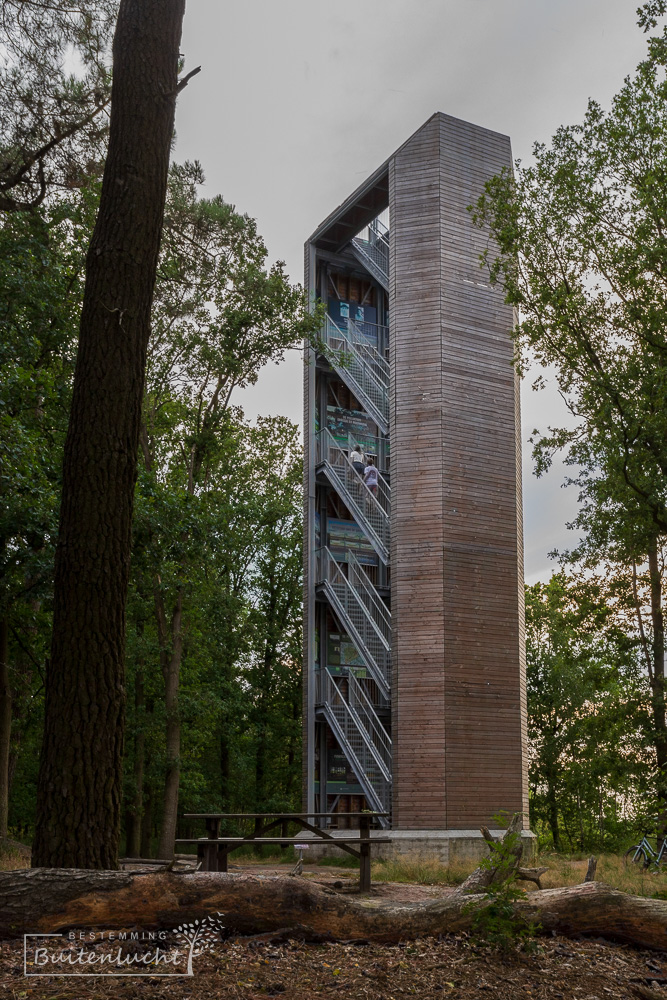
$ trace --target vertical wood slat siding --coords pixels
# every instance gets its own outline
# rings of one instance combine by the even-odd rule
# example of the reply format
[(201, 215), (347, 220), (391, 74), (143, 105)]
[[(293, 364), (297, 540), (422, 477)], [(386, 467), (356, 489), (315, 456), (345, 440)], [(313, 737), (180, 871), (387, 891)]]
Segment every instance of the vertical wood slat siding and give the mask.
[(408, 828), (447, 828), (446, 774), (445, 641), (443, 622), (444, 590), (442, 555), (445, 539), (442, 520), (443, 453), (439, 445), (443, 438), (442, 373), (440, 342), (440, 181), (439, 122), (435, 117), (397, 155), (390, 167), (390, 213), (391, 271), (390, 307), (392, 376), (391, 425), (392, 475), (392, 685), (394, 765), (393, 800), (393, 826)]
[(400, 828), (468, 829), (489, 823), (497, 810), (527, 809), (525, 684), (520, 458), (517, 379), (511, 365), (512, 313), (499, 290), (490, 288), (477, 260), (488, 238), (474, 227), (466, 208), (480, 195), (485, 180), (512, 163), (508, 138), (442, 115), (436, 115), (401, 149), (390, 164), (392, 394), (391, 415), (392, 481), (392, 556), (394, 799), (393, 825)]

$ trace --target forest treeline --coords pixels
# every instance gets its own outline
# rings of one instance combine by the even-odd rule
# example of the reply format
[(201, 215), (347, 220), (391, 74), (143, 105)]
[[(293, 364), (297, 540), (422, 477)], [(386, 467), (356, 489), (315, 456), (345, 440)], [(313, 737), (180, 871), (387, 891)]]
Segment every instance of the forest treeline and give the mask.
[[(515, 333), (519, 365), (542, 362), (556, 381), (573, 419), (534, 437), (537, 473), (546, 471), (555, 453), (564, 453), (580, 498), (576, 544), (551, 580), (526, 589), (526, 614), (531, 824), (544, 843), (565, 850), (620, 847), (644, 817), (665, 813), (667, 800), (667, 730), (665, 725), (664, 544), (667, 533), (667, 243), (667, 136), (664, 34), (651, 38), (647, 57), (606, 112), (592, 101), (583, 125), (559, 130), (550, 146), (536, 146), (534, 163), (490, 183), (474, 215), (493, 235), (486, 264), (521, 314)], [(302, 289), (290, 284), (280, 262), (272, 267), (256, 224), (219, 196), (203, 196), (203, 171), (197, 162), (171, 166), (154, 302), (142, 415), (127, 615), (123, 827), (126, 853), (169, 857), (176, 834), (189, 835), (183, 812), (294, 810), (301, 803), (301, 448), (297, 426), (268, 414), (251, 424), (238, 406), (239, 390), (255, 382), (262, 368), (316, 335), (320, 316), (308, 314)], [(64, 446), (72, 388), (87, 249), (96, 217), (105, 153), (109, 91), (108, 46), (115, 4), (94, 4), (86, 15), (66, 5), (24, 5), (3, 0), (3, 41), (11, 57), (0, 71), (0, 494), (0, 835), (32, 838), (51, 633), (53, 576)], [(666, 10), (660, 1), (643, 7), (643, 27), (653, 31)], [(74, 47), (81, 59), (77, 77), (69, 76), (62, 57)]]
[[(178, 810), (292, 808), (300, 803), (301, 449), (298, 428), (283, 417), (264, 416), (251, 425), (234, 402), (234, 390), (255, 380), (261, 367), (301, 341), (311, 326), (299, 287), (290, 287), (280, 265), (266, 269), (266, 250), (253, 222), (221, 200), (199, 198), (200, 167), (188, 164), (172, 167), (149, 354), (134, 521), (126, 657), (127, 720), (124, 814), (128, 851), (169, 854)], [(9, 828), (16, 834), (29, 837), (33, 820), (48, 654), (62, 453), (75, 357), (83, 262), (96, 202), (97, 178), (93, 176), (45, 205), (4, 216), (0, 230), (2, 356), (3, 628), (11, 696), (11, 740), (8, 761), (10, 796)]]

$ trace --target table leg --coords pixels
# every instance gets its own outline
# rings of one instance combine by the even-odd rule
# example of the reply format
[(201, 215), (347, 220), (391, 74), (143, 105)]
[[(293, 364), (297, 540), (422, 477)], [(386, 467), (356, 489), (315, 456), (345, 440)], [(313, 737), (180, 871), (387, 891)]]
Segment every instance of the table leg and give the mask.
[(363, 815), (360, 819), (360, 892), (369, 892), (371, 888), (371, 865), (370, 842), (370, 818)]
[(217, 862), (217, 872), (228, 872), (228, 845), (218, 845)]
[[(218, 870), (218, 858), (217, 843), (212, 843), (206, 846), (206, 858), (204, 867), (207, 872), (214, 872)], [(211, 818), (206, 820), (207, 836), (210, 841), (217, 841), (219, 834), (220, 820)]]
[(371, 888), (371, 867), (370, 842), (362, 843), (360, 849), (360, 892), (369, 892)]

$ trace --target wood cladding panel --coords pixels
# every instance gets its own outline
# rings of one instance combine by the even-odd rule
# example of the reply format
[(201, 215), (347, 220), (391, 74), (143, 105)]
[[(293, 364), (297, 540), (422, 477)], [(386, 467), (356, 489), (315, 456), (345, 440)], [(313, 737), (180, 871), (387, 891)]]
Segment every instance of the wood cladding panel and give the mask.
[(395, 156), (389, 166), (391, 291), (392, 593), (393, 643), (394, 825), (400, 828), (466, 829), (489, 823), (498, 809), (527, 809), (525, 690), (522, 608), (523, 597), (518, 389), (512, 365), (512, 312), (502, 301), (502, 292), (489, 286), (477, 262), (488, 237), (474, 227), (466, 207), (477, 200), (487, 179), (512, 163), (508, 138), (437, 114)]

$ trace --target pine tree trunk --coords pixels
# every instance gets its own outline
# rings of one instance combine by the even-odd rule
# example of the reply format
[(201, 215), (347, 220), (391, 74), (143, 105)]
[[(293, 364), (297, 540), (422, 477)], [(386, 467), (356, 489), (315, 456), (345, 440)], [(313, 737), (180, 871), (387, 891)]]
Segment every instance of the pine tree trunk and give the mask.
[(139, 857), (141, 849), (142, 823), (143, 817), (145, 745), (144, 693), (143, 678), (139, 669), (135, 677), (135, 706), (137, 722), (134, 751), (134, 795), (131, 813), (132, 817), (131, 827), (128, 832), (127, 843), (127, 854), (131, 857)]
[(12, 696), (9, 672), (9, 625), (7, 617), (3, 617), (0, 621), (0, 838), (6, 838), (8, 831), (8, 819), (10, 776), (10, 758), (12, 711)]
[(115, 868), (120, 834), (124, 716), (125, 609), (129, 571), (133, 498), (151, 307), (161, 233), (177, 90), (178, 59), (185, 0), (121, 0), (113, 49), (113, 82), (109, 144), (98, 216), (87, 257), (85, 289), (69, 426), (65, 448), (59, 536), (55, 565), (55, 591), (51, 662), (47, 680), (44, 736), (39, 776), (37, 817), (32, 862), (35, 867)]

